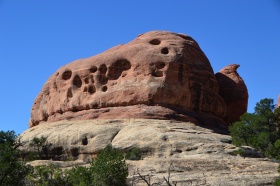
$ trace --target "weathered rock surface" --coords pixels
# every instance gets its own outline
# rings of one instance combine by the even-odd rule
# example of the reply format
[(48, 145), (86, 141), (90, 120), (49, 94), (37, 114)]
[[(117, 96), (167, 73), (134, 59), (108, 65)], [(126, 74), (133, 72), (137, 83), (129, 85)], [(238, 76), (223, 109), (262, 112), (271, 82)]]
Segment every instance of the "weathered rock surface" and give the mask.
[[(64, 66), (57, 70), (48, 80), (37, 97), (32, 108), (30, 124), (30, 128), (41, 123), (59, 121), (64, 119), (73, 120), (101, 118), (158, 118), (154, 115), (151, 116), (148, 112), (153, 106), (160, 111), (157, 115), (159, 119), (166, 118), (177, 114), (189, 115), (185, 113), (193, 112), (209, 114), (218, 118), (225, 118), (229, 121), (239, 118), (239, 114), (243, 114), (247, 100), (243, 99), (239, 101), (243, 108), (238, 112), (234, 112), (234, 116), (228, 116), (235, 106), (232, 102), (231, 96), (239, 91), (235, 84), (232, 92), (230, 86), (224, 87), (220, 90), (219, 85), (209, 61), (194, 39), (186, 35), (160, 31), (154, 31), (140, 35), (134, 40), (126, 44), (114, 47), (98, 55), (85, 59), (78, 60)], [(133, 109), (128, 112), (123, 112), (127, 106), (134, 106), (141, 105), (141, 110)], [(223, 98), (227, 99), (226, 104)], [(192, 121), (190, 117), (187, 121)], [(218, 95), (221, 91), (222, 95)], [(227, 105), (229, 108), (227, 112)]]
[[(135, 147), (139, 147), (143, 153), (143, 159), (136, 161), (128, 161), (129, 165), (129, 180), (136, 179), (135, 175), (133, 176), (134, 170), (138, 169), (142, 175), (148, 174), (152, 174), (152, 181), (162, 180), (163, 176), (167, 177), (170, 166), (170, 180), (179, 182), (177, 185), (183, 185), (190, 184), (190, 179), (194, 185), (197, 184), (213, 185), (271, 185), (273, 181), (278, 175), (277, 171), (278, 163), (272, 162), (262, 158), (241, 157), (233, 155), (238, 148), (231, 144), (231, 137), (227, 135), (216, 133), (215, 131), (201, 127), (189, 122), (183, 122), (172, 120), (140, 119), (125, 119), (111, 120), (97, 119), (95, 120), (73, 121), (61, 121), (52, 123), (42, 124), (33, 127), (24, 132), (21, 136), (21, 140), (28, 146), (28, 141), (35, 137), (45, 136), (52, 145), (49, 150), (50, 154), (56, 154), (53, 158), (77, 159), (77, 162), (66, 162), (65, 165), (60, 162), (54, 162), (64, 167), (68, 167), (76, 163), (82, 165), (81, 160), (85, 162), (110, 143), (116, 148), (127, 150)], [(242, 147), (253, 153), (254, 157), (259, 155), (255, 152), (248, 147)], [(87, 145), (83, 145), (82, 141), (85, 136), (88, 141)], [(142, 181), (137, 181), (137, 185), (145, 185)], [(35, 162), (35, 164), (42, 163), (47, 162)]]
[(237, 67), (238, 69), (239, 65), (234, 64), (226, 67), (225, 67), (219, 71), (221, 72), (216, 73), (216, 77), (218, 81), (220, 89), (219, 88), (219, 93), (225, 101), (227, 109), (226, 113), (223, 119), (228, 123), (232, 123), (235, 121), (239, 120), (240, 116), (246, 112), (247, 111), (248, 101), (248, 91), (246, 86), (243, 80), (239, 75), (237, 72)]

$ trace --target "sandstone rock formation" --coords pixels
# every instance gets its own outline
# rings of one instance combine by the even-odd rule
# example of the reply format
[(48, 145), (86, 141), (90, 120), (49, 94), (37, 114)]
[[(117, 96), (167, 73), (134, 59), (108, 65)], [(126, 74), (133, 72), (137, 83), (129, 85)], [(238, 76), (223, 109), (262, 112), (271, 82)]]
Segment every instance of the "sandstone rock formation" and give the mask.
[[(48, 80), (37, 97), (32, 108), (31, 114), (30, 127), (35, 126), (43, 122), (50, 122), (64, 120), (75, 120), (101, 118), (149, 118), (168, 119), (172, 118), (180, 120), (189, 121), (197, 120), (197, 114), (201, 117), (205, 114), (210, 117), (216, 117), (218, 125), (227, 125), (217, 118), (225, 119), (228, 122), (238, 119), (246, 110), (247, 101), (245, 96), (240, 99), (239, 83), (227, 86), (223, 82), (228, 83), (218, 76), (218, 82), (209, 61), (194, 39), (186, 35), (160, 31), (154, 31), (140, 35), (134, 40), (126, 44), (114, 47), (98, 55), (89, 58), (77, 60), (58, 69)], [(241, 107), (240, 111), (230, 114), (236, 105)], [(233, 104), (237, 98), (238, 104)], [(230, 78), (235, 77), (227, 74)], [(127, 106), (131, 106), (129, 110)], [(219, 83), (222, 88), (219, 88)]]
[[(239, 148), (231, 144), (231, 137), (227, 135), (219, 134), (210, 129), (203, 128), (192, 123), (178, 121), (149, 119), (120, 119), (116, 120), (108, 119), (95, 119), (97, 120), (62, 121), (34, 126), (23, 133), (21, 140), (28, 145), (28, 141), (34, 137), (45, 136), (52, 145), (48, 153), (53, 156), (53, 160), (66, 159), (78, 159), (75, 161), (69, 162), (53, 161), (49, 162), (64, 167), (84, 164), (92, 157), (110, 143), (115, 147), (125, 151), (135, 147), (139, 147), (143, 154), (143, 159), (135, 161), (126, 161), (129, 165), (129, 180), (135, 179), (134, 170), (138, 169), (142, 175), (151, 174), (153, 182), (168, 176), (168, 170), (170, 167), (170, 181), (177, 181), (177, 186), (186, 185), (190, 185), (191, 180), (193, 185), (250, 185), (254, 186), (261, 185), (272, 185), (273, 180), (278, 176), (277, 169), (278, 163), (262, 158), (252, 158), (259, 156), (249, 148), (243, 147), (250, 150), (253, 157), (241, 157), (232, 154)], [(34, 161), (31, 165), (45, 164), (47, 161)], [(86, 135), (89, 144), (83, 145), (82, 141)], [(146, 185), (144, 182), (138, 181), (136, 186)]]
[[(178, 185), (187, 185), (191, 182), (195, 185), (270, 185), (278, 175), (277, 170), (278, 164), (265, 159), (256, 151), (249, 147), (243, 147), (249, 157), (241, 157), (233, 154), (240, 148), (231, 144), (231, 137), (226, 134), (228, 124), (237, 120), (247, 110), (248, 94), (246, 85), (236, 71), (239, 65), (229, 65), (215, 75), (209, 61), (194, 39), (186, 35), (160, 31), (154, 31), (140, 35), (134, 40), (126, 44), (114, 47), (98, 55), (89, 58), (77, 60), (58, 69), (48, 80), (35, 100), (31, 113), (30, 128), (21, 134), (22, 150), (30, 150), (28, 145), (33, 138), (43, 136), (47, 138), (48, 155), (52, 158), (52, 162), (64, 168), (75, 165), (84, 165), (100, 151), (109, 144), (124, 151), (137, 147), (141, 149), (144, 159), (136, 161), (129, 161), (129, 180), (135, 179), (134, 171), (138, 169), (142, 175), (152, 173), (152, 182), (167, 175), (170, 169), (170, 180), (176, 181)], [(45, 164), (49, 161), (32, 161), (31, 165)], [(72, 159), (77, 161), (65, 162), (60, 160)], [(138, 180), (136, 185), (147, 185)]]
[(225, 67), (219, 71), (221, 72), (216, 73), (216, 77), (218, 81), (220, 89), (219, 88), (219, 93), (225, 101), (227, 109), (226, 113), (224, 117), (224, 120), (229, 123), (233, 123), (235, 121), (239, 120), (240, 116), (246, 112), (247, 111), (248, 97), (248, 91), (246, 86), (243, 80), (239, 75), (237, 72), (237, 67), (238, 69), (239, 65), (234, 64), (226, 67)]

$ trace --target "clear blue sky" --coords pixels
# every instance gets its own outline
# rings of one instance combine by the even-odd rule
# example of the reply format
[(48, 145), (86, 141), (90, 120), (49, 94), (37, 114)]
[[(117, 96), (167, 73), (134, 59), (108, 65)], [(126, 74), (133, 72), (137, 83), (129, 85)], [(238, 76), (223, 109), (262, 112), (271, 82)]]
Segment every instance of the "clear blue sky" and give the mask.
[(15, 130), (18, 134), (27, 129), (32, 105), (35, 98), (50, 75), (54, 73), (58, 68), (76, 59), (92, 56), (121, 43), (127, 43), (141, 33), (154, 30), (164, 30), (188, 34), (196, 40), (209, 59), (215, 72), (228, 65), (234, 63), (240, 64), (239, 73), (243, 78), (249, 90), (249, 104), (248, 111), (253, 112), (256, 102), (263, 98), (272, 98), (276, 101), (280, 92), (279, 79), (280, 61), (280, 0), (274, 0), (160, 0), (110, 0), (95, 1), (91, 0), (48, 0), (44, 1), (34, 0), (0, 0), (0, 54), (1, 68), (0, 77), (1, 81), (0, 130)]

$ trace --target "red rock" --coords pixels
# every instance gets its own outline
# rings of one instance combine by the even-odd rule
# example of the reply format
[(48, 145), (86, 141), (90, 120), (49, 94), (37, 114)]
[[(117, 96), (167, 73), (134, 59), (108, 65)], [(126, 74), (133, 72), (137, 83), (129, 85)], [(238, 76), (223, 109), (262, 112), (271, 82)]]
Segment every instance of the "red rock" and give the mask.
[(216, 77), (219, 83), (220, 89), (220, 94), (223, 98), (226, 104), (227, 110), (225, 117), (223, 119), (228, 123), (232, 123), (239, 120), (241, 115), (242, 115), (247, 111), (248, 101), (248, 91), (246, 86), (243, 80), (239, 75), (237, 72), (237, 68), (240, 66), (236, 64), (232, 64), (220, 70), (220, 72), (216, 73)]
[[(81, 119), (106, 118), (158, 118), (165, 119), (171, 116), (176, 117), (180, 115), (192, 112), (210, 114), (211, 116), (223, 118), (226, 113), (226, 105), (223, 99), (219, 94), (219, 85), (209, 61), (196, 42), (190, 36), (168, 32), (160, 31), (154, 31), (140, 35), (134, 40), (126, 44), (114, 47), (98, 55), (89, 58), (77, 60), (62, 67), (50, 77), (35, 100), (31, 114), (30, 127), (37, 125), (42, 122), (56, 121), (66, 119), (70, 120)], [(141, 105), (142, 110), (137, 108), (137, 105)], [(153, 110), (155, 114), (148, 113)], [(187, 118), (191, 119), (191, 117), (182, 117)]]

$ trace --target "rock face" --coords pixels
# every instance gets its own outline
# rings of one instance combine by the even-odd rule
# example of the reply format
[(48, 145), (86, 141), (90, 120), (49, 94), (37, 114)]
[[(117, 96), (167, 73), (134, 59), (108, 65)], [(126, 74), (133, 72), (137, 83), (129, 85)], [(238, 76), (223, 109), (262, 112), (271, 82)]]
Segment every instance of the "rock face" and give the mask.
[[(152, 118), (167, 119), (171, 116), (183, 115), (188, 116), (190, 112), (206, 114), (219, 118), (226, 118), (226, 121), (231, 121), (236, 119), (246, 111), (247, 100), (243, 99), (239, 101), (242, 108), (239, 113), (235, 112), (233, 116), (229, 116), (234, 106), (232, 96), (234, 91), (239, 91), (237, 87), (223, 86), (223, 83), (218, 82), (209, 61), (194, 39), (186, 35), (160, 31), (154, 31), (140, 35), (134, 40), (126, 44), (114, 47), (98, 55), (89, 58), (77, 60), (58, 69), (48, 80), (37, 97), (32, 108), (31, 114), (30, 127), (35, 126), (43, 122), (50, 122), (64, 120), (73, 120), (103, 118)], [(127, 113), (127, 106), (131, 106), (134, 108), (141, 107), (141, 109), (133, 109)], [(152, 110), (157, 110), (157, 112), (152, 114), (148, 112)], [(219, 89), (219, 83), (224, 89)], [(191, 117), (189, 117), (185, 120), (191, 121)]]
[[(254, 186), (261, 185), (272, 185), (273, 180), (278, 176), (277, 170), (278, 164), (263, 158), (251, 148), (247, 147), (241, 148), (248, 151), (246, 158), (234, 155), (234, 153), (239, 148), (231, 144), (231, 137), (227, 135), (219, 134), (210, 129), (203, 128), (191, 123), (167, 120), (145, 119), (120, 119), (116, 120), (108, 119), (95, 119), (97, 120), (62, 121), (34, 126), (21, 134), (21, 141), (27, 145), (29, 140), (42, 135), (48, 138), (47, 142), (52, 145), (49, 150), (49, 155), (53, 155), (53, 159), (76, 159), (76, 162), (51, 162), (63, 167), (73, 166), (75, 163), (81, 165), (94, 156), (108, 144), (111, 143), (113, 147), (126, 151), (135, 147), (140, 147), (144, 159), (135, 161), (126, 161), (129, 165), (129, 180), (136, 179), (137, 186), (148, 185), (141, 181), (134, 175), (134, 171), (138, 169), (142, 175), (150, 174), (152, 183), (162, 179), (164, 175), (167, 179), (168, 173), (168, 169), (170, 169), (170, 180), (176, 182), (178, 186), (191, 185), (190, 180), (195, 185), (250, 185)], [(88, 143), (83, 145), (83, 140), (86, 136)], [(40, 164), (37, 160), (33, 165)], [(47, 162), (40, 162), (44, 164)]]
[[(129, 181), (136, 180), (134, 185), (147, 185), (133, 173), (138, 169), (142, 175), (150, 174), (152, 182), (167, 176), (170, 169), (170, 180), (178, 185), (240, 185), (270, 185), (278, 175), (277, 170), (278, 164), (262, 158), (256, 150), (249, 147), (241, 147), (248, 157), (242, 157), (234, 155), (240, 149), (231, 144), (231, 137), (225, 134), (228, 123), (235, 121), (247, 110), (248, 94), (246, 86), (236, 70), (240, 65), (229, 65), (215, 75), (209, 61), (194, 39), (186, 35), (160, 31), (154, 31), (140, 35), (134, 40), (126, 44), (114, 47), (98, 55), (88, 58), (75, 61), (60, 68), (50, 77), (35, 100), (31, 113), (30, 128), (21, 134), (22, 150), (30, 150), (28, 145), (33, 138), (43, 136), (47, 138), (47, 145), (44, 149), (53, 160), (77, 160), (69, 162), (58, 161), (54, 163), (64, 168), (75, 165), (82, 165), (86, 163), (109, 144), (124, 151), (139, 147), (143, 155), (143, 160), (129, 161)], [(45, 164), (47, 161), (35, 161), (32, 165)]]
[(243, 80), (239, 75), (237, 72), (237, 67), (238, 69), (239, 65), (234, 64), (226, 67), (221, 70), (219, 71), (221, 72), (216, 73), (216, 77), (218, 81), (220, 89), (220, 94), (226, 103), (227, 111), (223, 119), (227, 122), (229, 123), (233, 123), (235, 121), (239, 120), (239, 117), (247, 111), (248, 99), (248, 91), (246, 86)]

